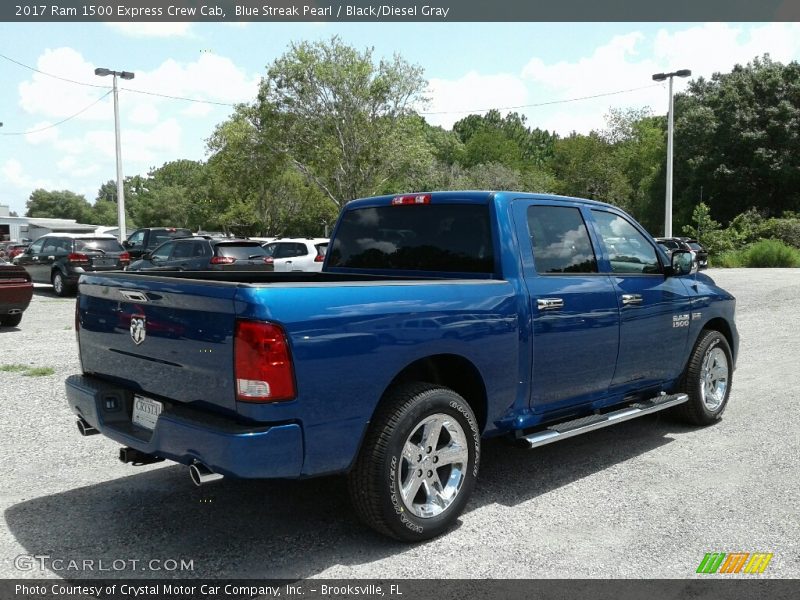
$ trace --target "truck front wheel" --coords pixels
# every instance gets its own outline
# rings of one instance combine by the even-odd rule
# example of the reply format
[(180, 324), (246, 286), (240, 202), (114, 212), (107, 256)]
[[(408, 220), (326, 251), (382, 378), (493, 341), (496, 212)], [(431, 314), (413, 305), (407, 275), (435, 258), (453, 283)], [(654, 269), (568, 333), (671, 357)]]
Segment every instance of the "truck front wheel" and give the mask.
[(709, 425), (719, 420), (727, 404), (731, 389), (733, 369), (733, 363), (730, 347), (724, 335), (715, 330), (704, 330), (699, 337), (688, 362), (680, 387), (682, 391), (688, 394), (690, 400), (674, 408), (678, 414), (685, 422), (696, 425)]
[(398, 387), (390, 391), (372, 421), (356, 462), (349, 475), (348, 483), (351, 499), (360, 518), (368, 525), (379, 532), (402, 541), (415, 542), (432, 538), (448, 529), (464, 509), (477, 477), (480, 452), (480, 434), (475, 416), (468, 403), (452, 390), (428, 384), (415, 383)]

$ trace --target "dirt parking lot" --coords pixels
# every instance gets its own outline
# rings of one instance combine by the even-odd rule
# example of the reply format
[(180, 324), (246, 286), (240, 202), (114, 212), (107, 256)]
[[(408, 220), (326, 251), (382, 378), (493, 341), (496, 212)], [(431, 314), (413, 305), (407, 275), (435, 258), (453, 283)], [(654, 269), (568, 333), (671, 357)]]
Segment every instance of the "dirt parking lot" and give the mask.
[[(118, 445), (100, 436), (81, 438), (65, 401), (63, 379), (79, 371), (73, 327), (74, 300), (57, 298), (41, 285), (19, 328), (0, 330), (1, 365), (43, 367), (39, 372), (0, 371), (0, 394), (5, 411), (0, 426), (3, 526), (0, 530), (0, 577), (145, 577), (306, 578), (424, 578), (579, 577), (691, 578), (706, 552), (770, 552), (775, 555), (762, 577), (800, 578), (800, 418), (798, 414), (800, 379), (800, 270), (711, 270), (708, 274), (738, 297), (737, 321), (742, 343), (730, 403), (722, 423), (703, 429), (688, 428), (658, 414), (534, 450), (523, 450), (495, 440), (485, 446), (478, 486), (457, 528), (444, 537), (414, 547), (386, 540), (355, 521), (342, 477), (303, 481), (225, 482), (202, 490), (192, 486), (186, 468), (171, 463), (135, 468), (117, 462)], [(17, 557), (36, 554), (50, 556), (44, 571)], [(68, 560), (95, 560), (94, 569), (68, 570)], [(102, 562), (124, 567), (103, 573), (95, 569)]]

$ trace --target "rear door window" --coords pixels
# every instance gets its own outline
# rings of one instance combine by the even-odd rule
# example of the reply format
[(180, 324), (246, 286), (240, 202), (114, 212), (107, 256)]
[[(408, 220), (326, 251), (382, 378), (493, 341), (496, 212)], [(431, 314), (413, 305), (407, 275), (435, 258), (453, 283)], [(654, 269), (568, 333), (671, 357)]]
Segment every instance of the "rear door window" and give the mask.
[(356, 209), (344, 212), (329, 251), (328, 266), (360, 269), (479, 273), (490, 274), (494, 272), (494, 257), (488, 205), (479, 204), (426, 204), (419, 205), (385, 206)]
[(528, 225), (537, 273), (541, 274), (566, 273), (596, 273), (598, 269), (596, 259), (585, 223), (578, 208), (546, 205), (535, 205), (528, 208)]

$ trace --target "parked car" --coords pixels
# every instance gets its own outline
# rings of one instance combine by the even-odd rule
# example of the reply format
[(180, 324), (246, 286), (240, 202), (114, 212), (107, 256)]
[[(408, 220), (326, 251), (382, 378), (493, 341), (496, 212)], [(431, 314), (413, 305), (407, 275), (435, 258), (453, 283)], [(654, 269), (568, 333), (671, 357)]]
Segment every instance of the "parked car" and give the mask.
[(13, 243), (8, 245), (5, 250), (6, 254), (5, 258), (8, 260), (13, 260), (17, 256), (23, 253), (30, 245), (29, 243)]
[[(82, 276), (76, 314), (82, 373), (66, 379), (67, 400), (83, 435), (101, 433), (122, 444), (121, 461), (141, 465), (167, 459), (186, 465), (197, 486), (224, 478), (298, 478), (346, 473), (352, 502), (362, 520), (381, 533), (406, 541), (426, 540), (447, 530), (463, 511), (478, 476), (482, 438), (502, 436), (529, 449), (669, 408), (693, 425), (709, 425), (720, 420), (728, 402), (738, 349), (734, 298), (705, 275), (692, 273), (691, 253), (676, 249), (669, 259), (640, 225), (618, 207), (594, 201), (528, 193), (455, 191), (360, 199), (347, 204), (340, 214), (321, 273), (97, 273)], [(164, 323), (181, 323), (181, 332), (165, 333)], [(389, 338), (402, 329), (402, 344)]]
[(265, 243), (264, 247), (268, 255), (272, 260), (275, 272), (302, 271), (321, 271), (330, 239), (324, 238), (280, 238), (274, 241)]
[(708, 265), (708, 253), (697, 241), (691, 238), (683, 237), (659, 237), (655, 239), (660, 246), (670, 255), (675, 250), (682, 250), (691, 252), (694, 262), (697, 266), (698, 270), (706, 269)]
[(699, 270), (707, 269), (708, 265), (708, 252), (697, 240), (690, 238), (681, 238), (693, 253)]
[(273, 271), (273, 265), (267, 261), (268, 255), (259, 242), (249, 240), (202, 237), (191, 237), (174, 239), (163, 243), (150, 253), (146, 253), (141, 259), (130, 264), (129, 271), (197, 271), (201, 270), (222, 271), (232, 270), (236, 271), (251, 270)]
[(24, 311), (28, 306), (32, 298), (33, 290), (30, 274), (23, 268), (8, 262), (0, 257), (0, 326), (14, 327), (20, 324)]
[(14, 263), (25, 268), (35, 283), (51, 283), (57, 296), (65, 296), (75, 292), (79, 278), (82, 274), (90, 272), (120, 270), (126, 268), (130, 262), (130, 256), (112, 235), (53, 233), (38, 238), (21, 254), (14, 258)]
[(123, 243), (123, 245), (130, 255), (132, 260), (139, 259), (146, 253), (151, 252), (157, 247), (168, 240), (176, 238), (190, 237), (193, 235), (191, 230), (185, 228), (165, 227), (155, 227), (151, 228), (140, 228), (133, 232)]

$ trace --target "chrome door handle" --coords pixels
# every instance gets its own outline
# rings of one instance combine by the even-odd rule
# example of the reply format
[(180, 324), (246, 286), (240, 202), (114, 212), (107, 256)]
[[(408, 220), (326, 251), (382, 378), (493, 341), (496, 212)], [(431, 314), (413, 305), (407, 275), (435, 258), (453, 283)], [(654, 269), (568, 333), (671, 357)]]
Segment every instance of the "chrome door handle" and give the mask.
[(562, 298), (538, 298), (537, 301), (537, 306), (539, 310), (553, 310), (560, 309), (564, 307), (564, 302)]
[(638, 304), (642, 304), (642, 296), (639, 294), (622, 294), (622, 301), (623, 305)]

